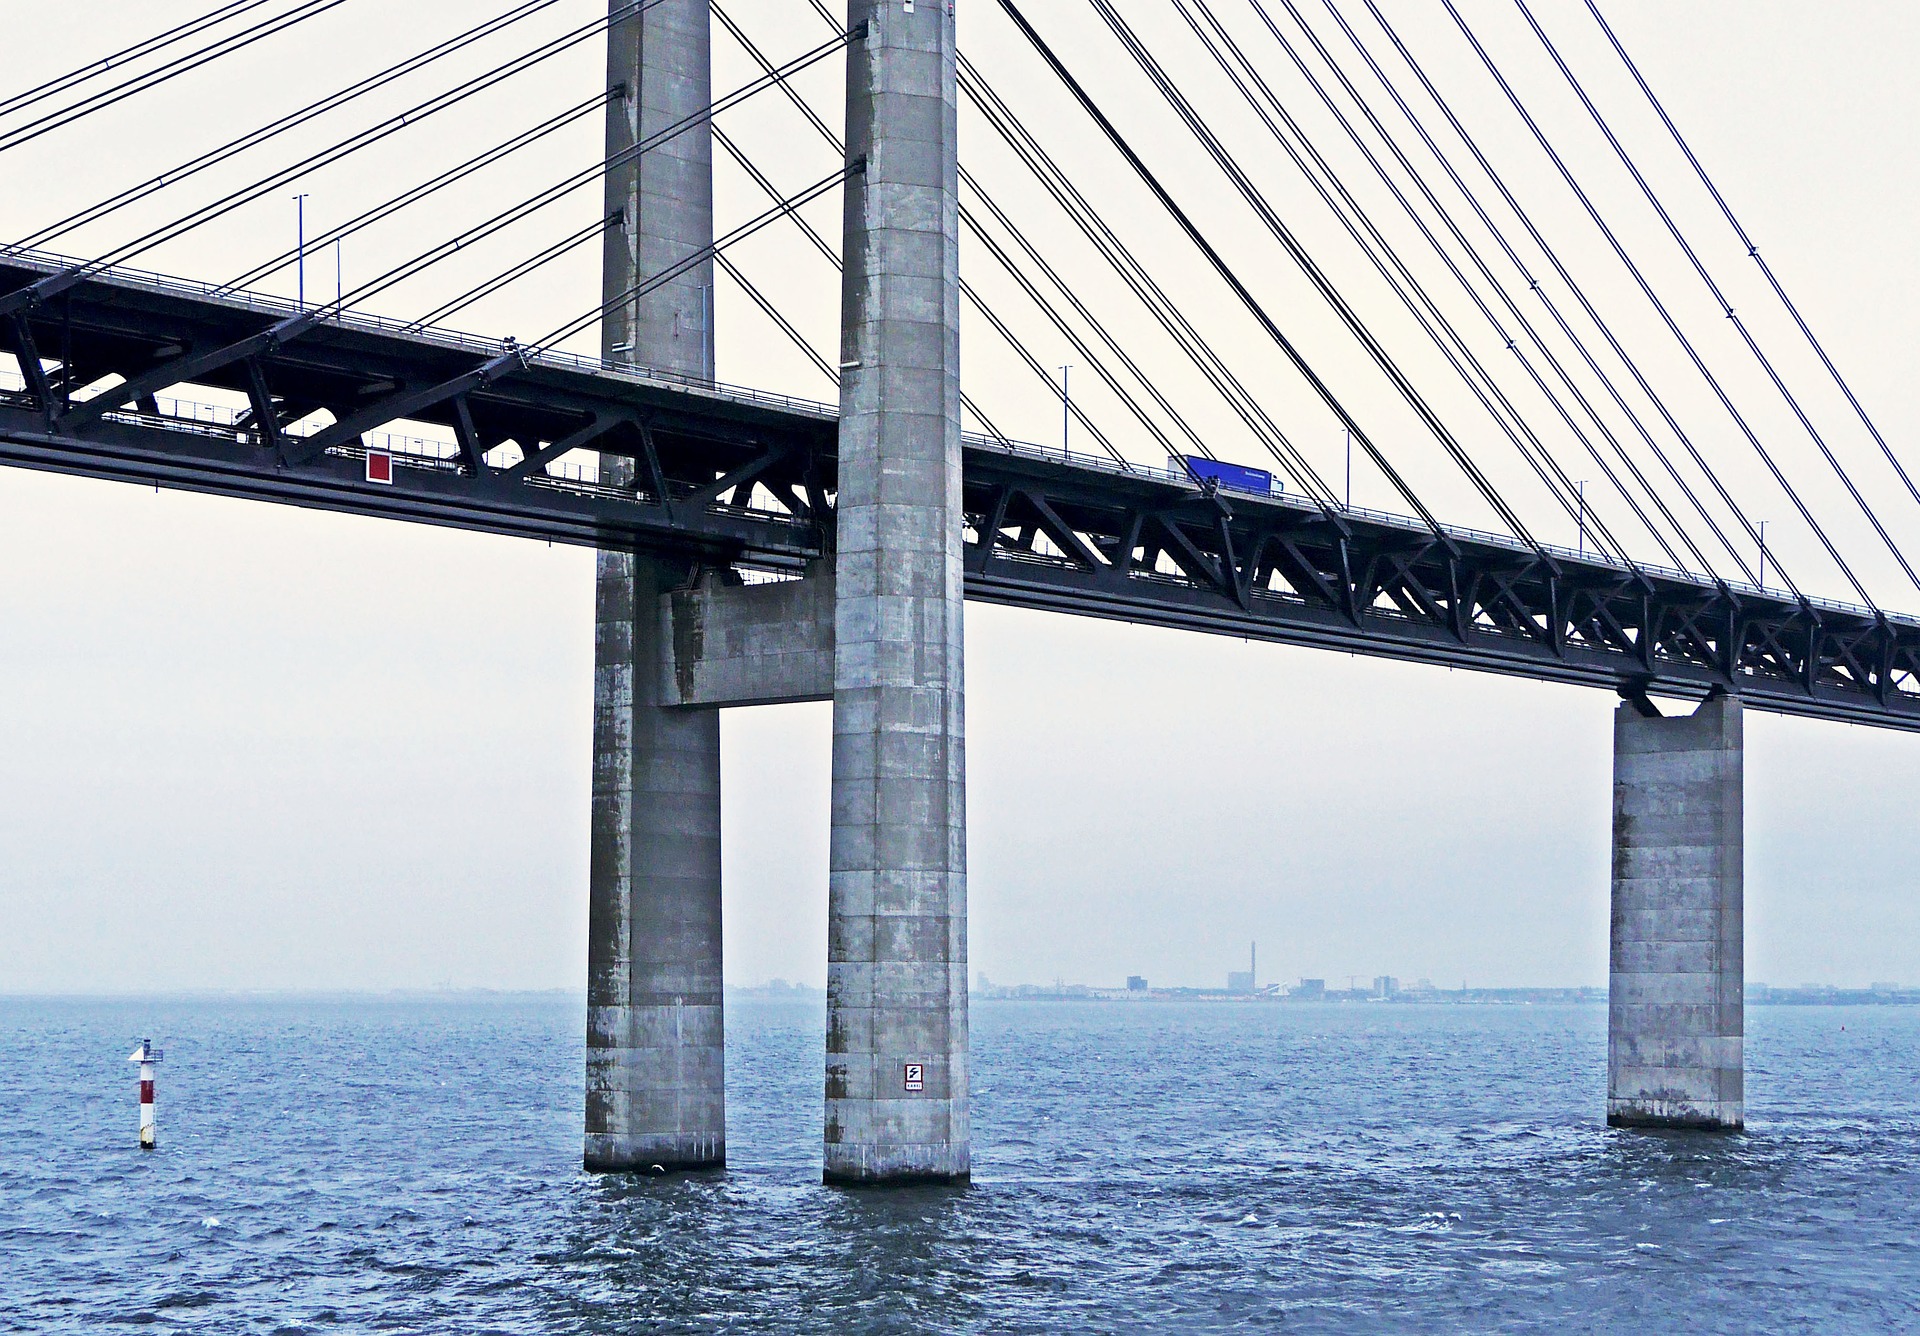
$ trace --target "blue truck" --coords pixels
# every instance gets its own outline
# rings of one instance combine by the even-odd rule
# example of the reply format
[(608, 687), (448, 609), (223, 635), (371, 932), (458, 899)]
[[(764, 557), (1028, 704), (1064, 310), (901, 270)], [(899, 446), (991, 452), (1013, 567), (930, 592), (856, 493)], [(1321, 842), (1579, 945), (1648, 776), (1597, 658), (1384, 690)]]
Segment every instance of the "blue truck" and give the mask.
[(1270, 495), (1278, 489), (1270, 472), (1197, 456), (1169, 457), (1169, 469), (1177, 474), (1183, 474), (1203, 483), (1210, 480), (1222, 488), (1262, 495)]

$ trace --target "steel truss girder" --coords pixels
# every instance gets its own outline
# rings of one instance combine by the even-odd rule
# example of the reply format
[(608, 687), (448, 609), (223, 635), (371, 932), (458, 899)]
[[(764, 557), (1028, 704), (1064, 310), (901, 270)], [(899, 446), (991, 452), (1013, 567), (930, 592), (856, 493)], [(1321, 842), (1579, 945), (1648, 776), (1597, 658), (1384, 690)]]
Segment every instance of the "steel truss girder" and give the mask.
[[(628, 547), (710, 565), (796, 568), (831, 551), (837, 431), (831, 412), (692, 386), (529, 360), (498, 347), (362, 324), (301, 320), (295, 311), (93, 274), (37, 304), (6, 299), (59, 270), (0, 255), (0, 351), (18, 360), (28, 388), (0, 395), (0, 463), (592, 546)], [(1548, 562), (1521, 547), (1454, 531), (1443, 542), (1415, 522), (1323, 513), (1293, 499), (1200, 490), (1188, 482), (969, 441), (964, 455), (967, 596), (978, 600), (1692, 699), (1722, 687), (1762, 709), (1920, 731), (1920, 624), (1558, 554)], [(397, 461), (391, 486), (366, 482), (359, 435), (398, 415), (444, 428), (458, 445), (454, 459)], [(230, 392), (249, 406), (230, 427), (160, 417), (153, 398), (189, 370), (196, 384)], [(630, 486), (583, 484), (546, 476), (547, 466), (573, 448), (612, 452), (635, 460)], [(343, 424), (318, 441), (285, 429), (321, 407)], [(105, 398), (69, 404), (70, 396), (112, 375), (128, 383)], [(521, 447), (520, 464), (495, 468), (486, 455), (509, 440)]]
[[(575, 542), (641, 543), (729, 562), (748, 554), (780, 565), (820, 551), (825, 514), (784, 505), (817, 484), (808, 460), (835, 439), (831, 415), (783, 411), (695, 387), (529, 361), (514, 348), (404, 331), (96, 273), (64, 285), (54, 301), (14, 301), (0, 320), (0, 351), (13, 357), (27, 383), (24, 394), (0, 396), (6, 462)], [(360, 473), (365, 433), (385, 429), (416, 435), (412, 423), (440, 427), (456, 442), (455, 461), (397, 458), (393, 485), (368, 484)], [(581, 447), (634, 457), (638, 484), (624, 491), (551, 478), (548, 465)], [(245, 403), (228, 428), (160, 417), (156, 394), (215, 400), (221, 391)], [(58, 269), (0, 256), (0, 305)], [(320, 408), (334, 416), (334, 425), (297, 435), (287, 428)], [(491, 467), (487, 452), (510, 441), (520, 448), (518, 465)], [(748, 507), (757, 486), (774, 500)], [(50, 347), (68, 359), (47, 369)]]
[[(1012, 456), (980, 444), (967, 452), (968, 595), (978, 600), (1575, 683), (1698, 699), (1717, 688), (1736, 691), (1756, 708), (1920, 731), (1920, 625), (1655, 573), (1639, 573), (1556, 553), (1555, 570), (1523, 550), (1456, 534), (1452, 552), (1420, 529), (1348, 515), (1345, 537), (1317, 513), (1295, 502), (1230, 495), (1199, 499), (1190, 487)], [(1181, 575), (1154, 569), (1151, 532), (1181, 539), (1169, 556)], [(1008, 536), (1035, 528), (1047, 533), (1054, 552), (1043, 553)], [(1202, 500), (1228, 512), (1217, 523)]]

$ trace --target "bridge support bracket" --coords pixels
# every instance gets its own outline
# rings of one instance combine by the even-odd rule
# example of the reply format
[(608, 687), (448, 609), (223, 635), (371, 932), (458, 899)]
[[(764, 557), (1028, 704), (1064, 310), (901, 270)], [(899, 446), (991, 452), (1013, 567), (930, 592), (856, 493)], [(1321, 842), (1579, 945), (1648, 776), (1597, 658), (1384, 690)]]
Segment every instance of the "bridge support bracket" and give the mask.
[(661, 700), (673, 708), (707, 708), (826, 701), (833, 698), (835, 581), (830, 562), (815, 562), (804, 579), (749, 585), (729, 585), (708, 580), (661, 597)]

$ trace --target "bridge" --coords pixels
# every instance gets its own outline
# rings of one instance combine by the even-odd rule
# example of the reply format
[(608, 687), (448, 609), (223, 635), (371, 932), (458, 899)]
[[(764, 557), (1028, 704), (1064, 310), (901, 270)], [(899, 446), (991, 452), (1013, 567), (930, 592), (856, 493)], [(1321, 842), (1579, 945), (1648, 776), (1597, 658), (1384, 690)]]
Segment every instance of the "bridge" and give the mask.
[[(1405, 515), (1355, 505), (1318, 481), (1276, 429), (1268, 442), (1288, 479), (1211, 468), (1239, 444), (1204, 441), (1151, 462), (1012, 440), (960, 388), (960, 308), (981, 298), (963, 279), (958, 104), (994, 96), (959, 52), (952, 4), (856, 0), (809, 63), (845, 50), (847, 82), (844, 155), (843, 303), (837, 405), (729, 386), (716, 376), (712, 291), (733, 234), (716, 234), (712, 186), (717, 110), (710, 76), (714, 19), (747, 40), (710, 0), (612, 0), (606, 20), (604, 218), (580, 239), (605, 249), (602, 302), (567, 334), (599, 329), (600, 357), (375, 317), (345, 301), (317, 305), (14, 244), (0, 258), (0, 463), (590, 547), (599, 550), (585, 1161), (593, 1169), (702, 1168), (725, 1164), (718, 709), (808, 699), (835, 707), (824, 1176), (845, 1184), (964, 1180), (969, 1174), (962, 600), (966, 599), (1585, 685), (1617, 693), (1608, 1119), (1625, 1126), (1741, 1126), (1743, 708), (1907, 730), (1920, 728), (1920, 622), (1873, 605), (1766, 587), (1763, 571), (1717, 574), (1677, 524), (1648, 523), (1669, 560), (1649, 560), (1610, 538), (1579, 492), (1580, 544), (1540, 542), (1496, 494), (1506, 534), (1441, 523), (1408, 488)], [(1017, 5), (1001, 6), (1261, 322), (1268, 314)], [(1331, 393), (1326, 403), (1396, 484), (1401, 475)], [(793, 69), (764, 60), (753, 93), (794, 93)], [(1474, 478), (1483, 443), (1432, 424)], [(1228, 375), (1242, 417), (1265, 439), (1265, 409)], [(751, 226), (795, 219), (799, 200), (768, 188), (775, 205)], [(1540, 474), (1564, 506), (1564, 472), (1542, 449)], [(1278, 327), (1275, 343), (1324, 389)], [(1655, 697), (1695, 707), (1666, 716)]]
[[(171, 279), (102, 270), (51, 297), (16, 301), (9, 348), (59, 347), (88, 383), (117, 378), (120, 389), (66, 405), (51, 383), (0, 393), (0, 460), (28, 467), (560, 542), (644, 550), (706, 568), (799, 576), (831, 554), (838, 475), (838, 409), (664, 372), (546, 352), (502, 360), (499, 345), (352, 316), (332, 316), (254, 294), (212, 293)], [(962, 441), (965, 595), (978, 600), (1699, 700), (1719, 688), (1776, 712), (1903, 728), (1920, 727), (1920, 623), (1839, 602), (1802, 599), (1734, 583), (1360, 509), (1211, 486), (1187, 472), (969, 434)], [(24, 297), (80, 267), (73, 259), (0, 253), (0, 287)], [(627, 460), (635, 481), (619, 487), (548, 471), (551, 461), (585, 448)], [(442, 427), (451, 446), (385, 434), (390, 481), (366, 480), (367, 436), (402, 420)], [(196, 384), (253, 397), (243, 412), (155, 396)], [(318, 407), (340, 410), (338, 424), (311, 436), (284, 436), (277, 427)], [(519, 457), (496, 467), (502, 446)]]

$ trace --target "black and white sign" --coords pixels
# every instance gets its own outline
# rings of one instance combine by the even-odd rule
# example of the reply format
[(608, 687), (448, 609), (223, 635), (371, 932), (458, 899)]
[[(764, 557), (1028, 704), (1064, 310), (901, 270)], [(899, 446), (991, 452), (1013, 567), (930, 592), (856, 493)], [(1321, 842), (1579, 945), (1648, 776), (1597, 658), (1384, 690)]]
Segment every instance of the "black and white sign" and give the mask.
[(919, 1092), (924, 1091), (924, 1065), (920, 1063), (906, 1063), (904, 1067), (904, 1089), (909, 1092)]

